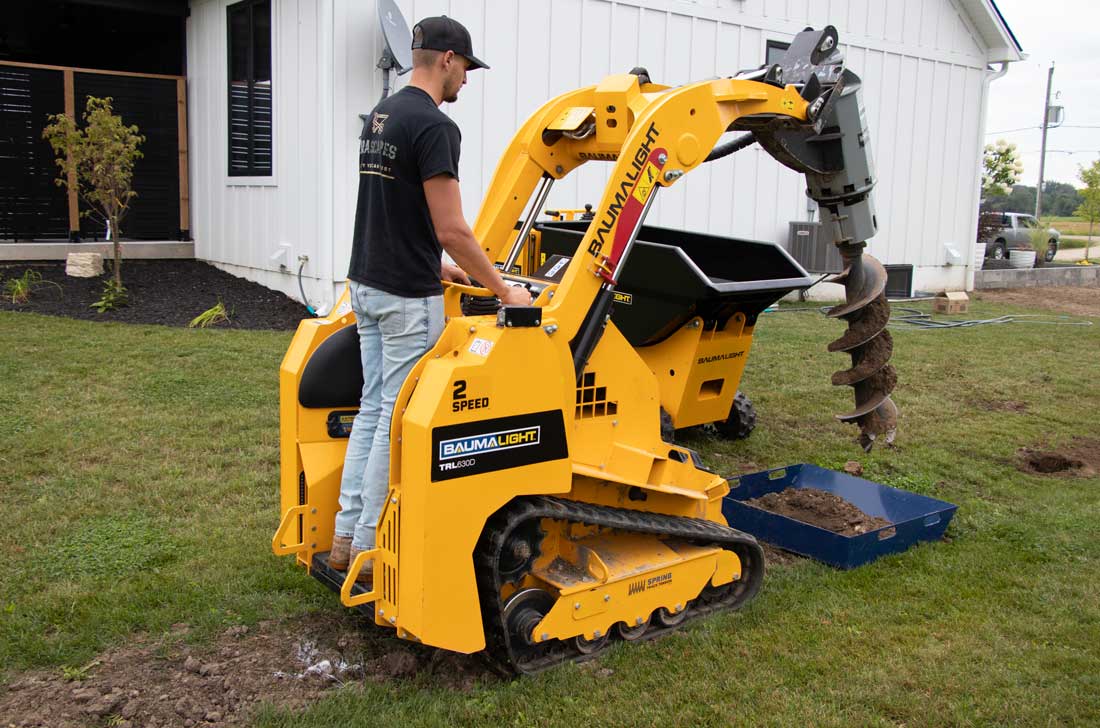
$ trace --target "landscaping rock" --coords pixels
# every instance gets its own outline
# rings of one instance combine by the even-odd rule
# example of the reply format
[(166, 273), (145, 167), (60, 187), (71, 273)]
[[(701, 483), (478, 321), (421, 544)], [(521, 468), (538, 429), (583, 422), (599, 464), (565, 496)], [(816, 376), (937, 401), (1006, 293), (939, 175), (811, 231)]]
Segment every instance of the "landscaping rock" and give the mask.
[(74, 252), (67, 255), (65, 274), (72, 277), (87, 278), (94, 278), (102, 275), (104, 271), (103, 258), (100, 253), (88, 252)]

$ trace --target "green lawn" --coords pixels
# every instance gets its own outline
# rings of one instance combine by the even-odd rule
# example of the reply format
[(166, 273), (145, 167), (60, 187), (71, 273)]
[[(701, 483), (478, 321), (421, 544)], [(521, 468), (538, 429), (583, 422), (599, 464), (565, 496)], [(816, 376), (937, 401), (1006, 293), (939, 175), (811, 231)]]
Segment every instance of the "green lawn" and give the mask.
[[(616, 647), (593, 667), (566, 666), (536, 677), (454, 691), (423, 676), (407, 681), (348, 685), (300, 714), (271, 708), (256, 719), (260, 726), (350, 726), (369, 718), (373, 725), (501, 724), (506, 725), (1063, 725), (1100, 723), (1100, 480), (1029, 476), (1015, 468), (1017, 447), (1064, 444), (1076, 436), (1100, 436), (1100, 326), (1003, 325), (953, 331), (895, 331), (901, 419), (898, 447), (864, 456), (852, 442), (855, 429), (832, 421), (831, 414), (850, 408), (850, 389), (829, 386), (829, 373), (846, 365), (824, 347), (842, 328), (813, 312), (762, 315), (743, 387), (757, 405), (761, 422), (749, 440), (732, 444), (697, 436), (689, 442), (720, 470), (751, 462), (762, 468), (807, 461), (835, 468), (859, 458), (872, 479), (960, 504), (946, 540), (845, 573), (807, 561), (771, 568), (762, 594), (744, 610), (699, 621), (678, 635), (647, 644)], [(104, 648), (125, 644), (135, 633), (161, 634), (180, 621), (193, 625), (188, 639), (205, 642), (228, 626), (318, 610), (341, 611), (336, 598), (268, 548), (277, 519), (277, 368), (291, 334), (178, 329), (79, 322), (0, 312), (0, 490), (5, 502), (0, 548), (6, 556), (0, 585), (0, 680), (26, 669), (83, 665)], [(1021, 310), (974, 301), (970, 316), (986, 318)], [(1027, 404), (1024, 413), (996, 408), (1007, 399)]]

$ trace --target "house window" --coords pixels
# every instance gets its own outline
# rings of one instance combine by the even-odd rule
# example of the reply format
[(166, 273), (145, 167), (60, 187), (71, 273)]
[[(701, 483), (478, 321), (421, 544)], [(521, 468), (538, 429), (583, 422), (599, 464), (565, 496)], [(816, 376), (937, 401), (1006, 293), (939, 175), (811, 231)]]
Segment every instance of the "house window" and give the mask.
[(773, 40), (768, 40), (766, 44), (766, 65), (770, 66), (779, 62), (791, 44)]
[(271, 0), (246, 0), (228, 6), (228, 60), (229, 64), (228, 105), (228, 175), (233, 176), (272, 176), (272, 113)]

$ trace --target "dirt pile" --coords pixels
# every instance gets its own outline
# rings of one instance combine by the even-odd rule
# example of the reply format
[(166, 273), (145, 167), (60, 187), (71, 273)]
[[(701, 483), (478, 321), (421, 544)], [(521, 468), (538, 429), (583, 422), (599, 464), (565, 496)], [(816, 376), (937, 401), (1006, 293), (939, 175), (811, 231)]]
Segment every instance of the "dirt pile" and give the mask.
[(1100, 473), (1100, 439), (1084, 438), (1076, 438), (1060, 450), (1049, 450), (1022, 448), (1017, 451), (1019, 469), (1032, 474), (1079, 477), (1092, 477)]
[(832, 493), (812, 488), (788, 488), (780, 492), (767, 494), (744, 502), (748, 505), (759, 508), (847, 536), (854, 536), (891, 525), (890, 521), (867, 514), (849, 502)]
[(377, 682), (408, 679), (417, 674), (429, 674), (438, 685), (468, 691), (478, 680), (494, 679), (477, 657), (457, 655), (399, 641), (363, 618), (330, 611), (283, 622), (263, 622), (252, 628), (237, 626), (226, 631), (212, 645), (192, 646), (181, 642), (188, 628), (183, 624), (166, 639), (142, 640), (102, 654), (70, 681), (59, 669), (18, 674), (0, 693), (0, 726), (65, 728), (94, 725), (190, 728), (244, 724), (261, 702), (292, 709), (303, 709), (333, 687), (367, 680)]

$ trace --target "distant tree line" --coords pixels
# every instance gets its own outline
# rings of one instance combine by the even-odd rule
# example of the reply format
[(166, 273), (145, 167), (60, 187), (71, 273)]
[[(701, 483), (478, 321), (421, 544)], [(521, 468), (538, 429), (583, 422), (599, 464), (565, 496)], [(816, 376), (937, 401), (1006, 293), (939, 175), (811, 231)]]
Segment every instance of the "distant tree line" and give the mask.
[[(1072, 217), (1084, 200), (1079, 191), (1070, 184), (1052, 181), (1044, 182), (1041, 216)], [(1002, 196), (989, 196), (982, 201), (981, 209), (985, 211), (1034, 213), (1037, 187), (1017, 184), (1012, 186), (1010, 194)]]

